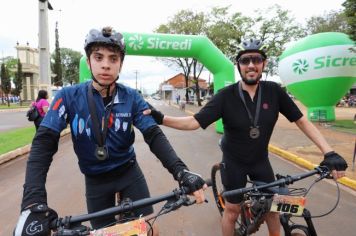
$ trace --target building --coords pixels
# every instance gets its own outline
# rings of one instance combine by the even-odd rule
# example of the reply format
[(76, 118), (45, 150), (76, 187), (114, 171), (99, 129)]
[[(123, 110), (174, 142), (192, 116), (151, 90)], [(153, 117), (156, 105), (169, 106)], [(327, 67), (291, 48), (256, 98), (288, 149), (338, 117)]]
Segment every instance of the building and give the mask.
[(23, 83), (23, 88), (20, 96), (22, 101), (32, 101), (36, 99), (39, 90), (43, 89), (47, 90), (47, 86), (40, 83), (39, 74), (39, 52), (37, 48), (31, 48), (28, 43), (24, 46), (20, 46), (18, 42), (16, 47), (17, 53), (17, 57), (20, 61), (22, 65), (22, 69), (24, 76)]
[[(188, 87), (186, 87), (186, 83), (184, 74), (183, 73), (179, 73), (160, 84), (161, 97), (166, 100), (176, 100), (177, 96), (180, 96), (181, 99), (185, 98), (186, 94), (186, 90), (188, 89), (188, 94), (190, 102), (191, 101), (196, 101), (195, 87), (194, 78), (193, 76), (189, 76), (188, 85)], [(200, 98), (202, 98), (206, 96), (208, 92), (208, 84), (205, 79), (199, 78), (198, 81), (199, 86), (200, 90)]]

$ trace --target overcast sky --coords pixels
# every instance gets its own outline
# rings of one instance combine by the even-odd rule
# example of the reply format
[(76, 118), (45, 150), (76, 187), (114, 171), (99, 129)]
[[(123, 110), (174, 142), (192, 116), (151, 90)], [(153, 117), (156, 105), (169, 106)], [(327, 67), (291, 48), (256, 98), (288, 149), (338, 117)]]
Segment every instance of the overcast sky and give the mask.
[[(240, 12), (246, 16), (258, 8), (264, 9), (274, 4), (279, 4), (284, 9), (290, 10), (292, 14), (301, 24), (305, 24), (305, 19), (315, 15), (320, 15), (331, 10), (339, 10), (344, 0), (327, 0), (323, 1), (303, 0), (222, 0), (137, 0), (122, 1), (118, 0), (50, 0), (54, 10), (48, 12), (51, 53), (54, 48), (54, 37), (55, 21), (59, 22), (59, 37), (60, 47), (67, 47), (84, 53), (83, 46), (85, 36), (90, 29), (110, 25), (119, 31), (126, 32), (151, 33), (161, 24), (167, 23), (170, 18), (181, 9), (194, 9), (198, 11), (208, 11), (215, 6), (231, 6), (231, 12)], [(38, 0), (0, 0), (1, 5), (0, 24), (0, 56), (16, 56), (16, 41), (21, 45), (29, 43), (31, 47), (38, 47)], [(137, 69), (138, 83), (150, 91), (155, 89), (159, 83), (178, 73), (168, 68), (150, 57), (128, 56), (125, 61), (121, 77), (128, 85), (135, 86), (135, 72)]]

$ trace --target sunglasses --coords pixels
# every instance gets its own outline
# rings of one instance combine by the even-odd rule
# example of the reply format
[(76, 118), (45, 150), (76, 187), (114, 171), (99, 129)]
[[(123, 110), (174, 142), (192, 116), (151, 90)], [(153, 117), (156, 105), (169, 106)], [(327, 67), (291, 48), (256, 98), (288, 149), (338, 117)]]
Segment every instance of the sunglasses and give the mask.
[(239, 64), (241, 65), (245, 65), (245, 66), (250, 64), (251, 62), (255, 65), (261, 64), (265, 59), (264, 57), (260, 56), (248, 56), (244, 57), (241, 57), (238, 61)]

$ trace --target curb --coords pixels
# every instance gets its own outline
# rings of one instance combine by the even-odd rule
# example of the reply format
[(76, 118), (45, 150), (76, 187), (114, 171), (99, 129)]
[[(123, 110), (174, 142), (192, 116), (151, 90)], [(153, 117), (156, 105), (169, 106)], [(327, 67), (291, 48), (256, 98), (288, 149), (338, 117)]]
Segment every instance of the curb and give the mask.
[[(268, 147), (268, 150), (273, 153), (283, 158), (293, 162), (298, 165), (302, 167), (306, 168), (310, 170), (314, 169), (317, 165), (312, 163), (309, 161), (294, 154), (288, 152), (270, 144)], [(343, 177), (337, 180), (337, 181), (342, 184), (354, 190), (356, 190), (356, 181), (347, 177)]]
[[(30, 152), (31, 148), (31, 144), (29, 144), (22, 147), (16, 149), (7, 153), (0, 155), (0, 165), (11, 160), (16, 158), (17, 157), (25, 154), (29, 152)], [(70, 133), (70, 128), (67, 128), (61, 132), (61, 137)]]

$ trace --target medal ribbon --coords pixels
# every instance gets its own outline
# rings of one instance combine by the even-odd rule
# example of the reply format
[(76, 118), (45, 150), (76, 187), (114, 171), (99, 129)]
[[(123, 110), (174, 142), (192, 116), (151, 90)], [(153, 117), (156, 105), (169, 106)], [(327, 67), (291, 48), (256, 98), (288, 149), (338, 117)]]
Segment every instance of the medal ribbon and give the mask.
[(246, 102), (243, 93), (242, 89), (242, 85), (241, 82), (239, 82), (238, 87), (240, 97), (243, 103), (248, 114), (248, 116), (250, 120), (252, 126), (251, 128), (257, 127), (257, 124), (259, 117), (261, 102), (261, 84), (259, 84), (258, 93), (257, 103), (256, 108), (255, 117), (253, 118), (251, 113), (246, 104)]
[(116, 93), (116, 85), (115, 87), (112, 96), (112, 100), (107, 111), (105, 113), (104, 122), (104, 126), (102, 132), (100, 130), (100, 123), (101, 123), (97, 115), (97, 112), (93, 96), (93, 88), (92, 83), (90, 83), (88, 89), (88, 102), (90, 114), (92, 118), (92, 120), (93, 130), (97, 140), (97, 144), (99, 148), (104, 148), (104, 144), (106, 139), (110, 114), (113, 106)]

